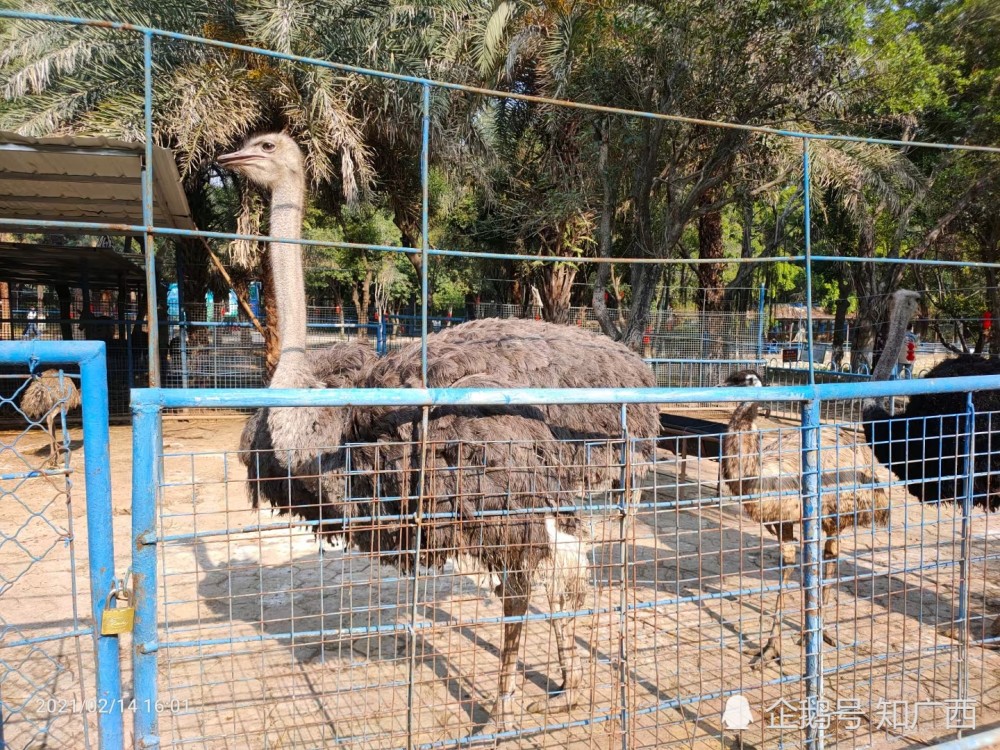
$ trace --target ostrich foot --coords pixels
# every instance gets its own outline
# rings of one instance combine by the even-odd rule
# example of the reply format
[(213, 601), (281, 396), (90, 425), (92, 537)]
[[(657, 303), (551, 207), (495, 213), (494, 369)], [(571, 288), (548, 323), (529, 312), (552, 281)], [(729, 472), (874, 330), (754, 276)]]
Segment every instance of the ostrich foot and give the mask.
[(780, 635), (770, 637), (758, 653), (751, 659), (750, 666), (752, 670), (761, 670), (768, 665), (773, 662), (781, 663), (780, 640)]
[[(839, 648), (842, 644), (838, 641), (825, 629), (822, 632), (822, 636), (824, 643), (835, 648)], [(804, 640), (805, 634), (800, 632), (795, 639), (795, 645), (801, 646)]]
[(514, 693), (507, 693), (499, 697), (490, 713), (490, 718), (476, 734), (484, 736), (489, 736), (508, 731), (514, 727)]
[(532, 702), (527, 708), (528, 712), (533, 714), (548, 713), (567, 712), (576, 707), (579, 703), (579, 691), (575, 688), (568, 688), (562, 687), (558, 691), (551, 693), (544, 699)]

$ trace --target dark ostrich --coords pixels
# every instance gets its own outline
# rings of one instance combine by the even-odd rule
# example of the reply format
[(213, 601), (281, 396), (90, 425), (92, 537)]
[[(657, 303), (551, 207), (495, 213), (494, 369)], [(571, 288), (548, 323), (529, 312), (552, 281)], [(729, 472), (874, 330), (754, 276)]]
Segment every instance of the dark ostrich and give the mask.
[[(528, 710), (569, 709), (577, 703), (582, 675), (574, 641), (573, 617), (565, 614), (581, 607), (587, 583), (586, 546), (574, 508), (586, 492), (620, 488), (622, 437), (619, 405), (436, 407), (429, 411), (426, 435), (422, 434), (422, 408), (280, 408), (259, 410), (248, 420), (241, 442), (241, 458), (247, 468), (249, 492), (255, 507), (265, 501), (280, 513), (313, 522), (320, 538), (338, 538), (405, 571), (413, 567), (418, 533), (421, 565), (439, 568), (453, 559), (496, 577), (505, 615), (495, 722), (504, 727), (513, 718), (514, 672), (532, 581), (543, 582), (552, 608), (565, 613), (551, 619), (563, 681), (559, 692)], [(270, 388), (420, 387), (421, 349), (417, 342), (376, 361), (360, 344), (339, 344), (320, 354), (306, 351), (306, 321), (300, 237), (305, 190), (302, 154), (292, 138), (275, 134), (254, 137), (238, 152), (218, 159), (271, 191), (270, 234), (292, 241), (271, 243), (269, 253), (277, 299), (281, 353)], [(579, 329), (529, 321), (487, 319), (450, 328), (427, 339), (429, 387), (547, 388), (562, 387), (653, 387), (653, 373), (635, 353), (605, 337)], [(626, 420), (633, 443), (631, 479), (638, 485), (649, 465), (658, 431), (658, 409), (652, 405), (629, 406)]]
[[(966, 493), (966, 480), (963, 472), (967, 454), (965, 443), (968, 393), (951, 392), (935, 394), (919, 394), (911, 397), (905, 409), (892, 416), (879, 404), (867, 404), (864, 410), (865, 436), (876, 457), (904, 482), (909, 493), (923, 502), (962, 501)], [(975, 422), (973, 504), (994, 511), (1000, 508), (1000, 451), (994, 443), (994, 433), (997, 427), (995, 412), (1000, 412), (1000, 390), (973, 392), (972, 398), (976, 414)], [(926, 375), (927, 379), (966, 376), (1000, 376), (1000, 361), (965, 354), (936, 364)]]
[[(952, 392), (936, 394), (918, 394), (911, 397), (903, 411), (890, 416), (884, 405), (874, 400), (866, 400), (863, 407), (865, 438), (877, 459), (905, 483), (908, 492), (922, 502), (962, 502), (967, 492), (965, 463), (968, 455), (966, 418), (968, 393)], [(996, 414), (1000, 409), (1000, 389), (972, 393), (975, 415), (973, 504), (990, 511), (1000, 510), (1000, 454), (995, 441), (998, 426)], [(927, 379), (968, 376), (1000, 376), (1000, 361), (964, 354), (936, 364), (926, 375)], [(904, 297), (912, 299), (918, 296), (915, 292), (900, 290), (894, 294), (890, 312), (893, 320), (889, 339), (901, 318), (905, 327), (913, 313), (900, 316), (893, 313)], [(1000, 616), (986, 629), (985, 638), (1000, 638)], [(876, 366), (872, 379), (886, 379), (892, 363), (885, 367)]]

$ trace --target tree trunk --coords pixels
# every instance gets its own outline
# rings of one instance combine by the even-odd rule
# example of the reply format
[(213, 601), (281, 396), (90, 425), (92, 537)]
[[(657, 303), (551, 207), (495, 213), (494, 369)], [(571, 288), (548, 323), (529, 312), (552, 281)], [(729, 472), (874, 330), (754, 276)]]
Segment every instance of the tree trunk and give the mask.
[[(369, 269), (366, 272), (361, 293), (361, 308), (358, 312), (358, 323), (364, 325), (369, 322), (369, 315), (368, 311), (371, 295), (371, 287), (374, 275), (373, 271)], [(361, 330), (365, 330), (365, 336), (367, 336), (367, 327)]]
[[(837, 301), (835, 305), (835, 316), (832, 345), (833, 353), (832, 357), (834, 365), (839, 370), (843, 362), (844, 352), (844, 348), (846, 341), (846, 316), (850, 301), (842, 295)], [(843, 295), (843, 286), (840, 293)]]
[[(617, 187), (612, 181), (608, 167), (609, 137), (609, 122), (604, 120), (601, 127), (601, 141), (598, 165), (602, 186), (602, 205), (598, 237), (598, 253), (600, 258), (609, 259), (611, 255)], [(599, 326), (604, 333), (613, 339), (619, 339), (622, 334), (621, 328), (611, 319), (606, 303), (607, 282), (613, 270), (610, 263), (600, 263), (597, 267), (592, 296), (592, 307)]]
[(569, 310), (573, 284), (577, 271), (576, 267), (570, 264), (558, 263), (546, 263), (542, 269), (540, 282), (538, 286), (541, 298), (543, 319), (549, 322), (564, 324), (569, 321)]
[[(722, 280), (724, 265), (715, 263), (697, 264), (695, 269), (699, 284), (699, 306), (707, 312), (717, 312), (722, 310), (725, 291)], [(699, 217), (698, 225), (699, 259), (723, 259), (724, 249), (721, 212), (716, 211)], [(706, 192), (700, 201), (701, 205), (707, 205), (717, 201), (717, 191), (713, 189)]]
[(638, 264), (633, 267), (631, 276), (632, 284), (632, 305), (628, 321), (621, 340), (628, 346), (641, 354), (643, 350), (643, 339), (647, 332), (651, 304), (662, 270), (662, 266), (655, 264)]
[[(657, 151), (662, 129), (654, 126), (647, 132), (649, 137), (644, 144), (636, 171), (632, 193), (632, 222), (633, 236), (631, 246), (637, 257), (656, 257), (651, 210), (651, 202)], [(622, 335), (622, 341), (636, 352), (643, 354), (643, 340), (647, 332), (651, 304), (663, 267), (658, 264), (635, 264), (631, 269), (632, 303), (628, 322)], [(661, 251), (665, 252), (670, 248), (660, 247)]]
[[(858, 302), (855, 324), (851, 338), (851, 372), (858, 372), (865, 366), (870, 372), (874, 362), (876, 332), (875, 327), (881, 316), (879, 308), (881, 303), (878, 287), (877, 270), (874, 263), (853, 263), (848, 265)], [(875, 238), (874, 221), (870, 214), (866, 213), (860, 218), (857, 256), (861, 258), (873, 258), (875, 251)]]

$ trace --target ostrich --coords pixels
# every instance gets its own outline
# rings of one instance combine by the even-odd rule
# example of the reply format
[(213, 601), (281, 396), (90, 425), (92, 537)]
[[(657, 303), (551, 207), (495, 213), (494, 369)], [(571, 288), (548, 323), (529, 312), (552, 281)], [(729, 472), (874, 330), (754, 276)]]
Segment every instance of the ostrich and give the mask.
[[(961, 475), (965, 450), (961, 445), (966, 429), (964, 423), (968, 394), (954, 392), (935, 394), (917, 394), (911, 397), (903, 411), (893, 416), (876, 399), (866, 399), (863, 405), (865, 435), (877, 458), (906, 483), (908, 492), (919, 500), (930, 502), (961, 500), (965, 494), (965, 480)], [(1000, 510), (1000, 454), (990, 446), (993, 430), (992, 413), (1000, 410), (1000, 389), (973, 393), (972, 398), (976, 413), (974, 503), (989, 510)], [(963, 376), (1000, 375), (1000, 361), (963, 354), (936, 364), (926, 375), (927, 379)], [(893, 320), (885, 350), (896, 345), (895, 337), (903, 337), (911, 314), (904, 320)], [(885, 355), (873, 369), (872, 380), (887, 379), (893, 363), (884, 364)], [(904, 295), (913, 300), (913, 311), (919, 294), (901, 289), (896, 295)]]
[(79, 408), (81, 404), (80, 392), (70, 377), (60, 374), (60, 370), (50, 369), (39, 374), (33, 374), (31, 381), (23, 393), (19, 407), (27, 417), (36, 423), (45, 418), (50, 439), (48, 464), (53, 466), (57, 464), (60, 451), (55, 431), (55, 420), (62, 410), (70, 411)]
[[(582, 671), (575, 648), (572, 612), (582, 605), (587, 579), (587, 559), (581, 524), (572, 509), (580, 493), (620, 488), (622, 433), (619, 405), (552, 405), (542, 406), (441, 407), (430, 409), (424, 434), (421, 408), (279, 408), (258, 410), (247, 422), (240, 445), (253, 507), (266, 501), (280, 513), (316, 523), (317, 536), (374, 554), (405, 572), (417, 564), (439, 569), (451, 559), (495, 577), (504, 617), (497, 699), (491, 717), (498, 727), (508, 727), (514, 715), (514, 672), (532, 581), (542, 581), (552, 609), (564, 612), (550, 620), (562, 675), (560, 690), (529, 706), (529, 711), (568, 710), (578, 702)], [(355, 345), (340, 345), (319, 356), (306, 356), (306, 322), (300, 236), (305, 190), (302, 153), (286, 135), (268, 134), (250, 139), (241, 150), (217, 159), (271, 192), (270, 232), (291, 242), (271, 242), (269, 254), (277, 300), (281, 350), (270, 388), (366, 387), (420, 387), (422, 347), (416, 342), (375, 361)], [(627, 347), (586, 330), (530, 321), (484, 319), (447, 329), (427, 339), (427, 384), (431, 387), (653, 387), (652, 371)], [(648, 468), (658, 430), (658, 409), (652, 404), (628, 408), (628, 433), (634, 447), (631, 478), (637, 487)]]
[[(729, 421), (722, 445), (721, 474), (730, 492), (741, 497), (742, 510), (754, 521), (760, 523), (781, 542), (781, 586), (778, 592), (773, 625), (766, 643), (752, 661), (750, 666), (761, 667), (781, 659), (780, 626), (784, 590), (790, 582), (796, 554), (795, 526), (802, 524), (802, 501), (800, 479), (800, 432), (779, 431), (765, 440), (757, 423), (758, 403), (749, 401), (739, 404)], [(833, 578), (839, 551), (838, 535), (850, 527), (886, 526), (889, 520), (889, 498), (883, 489), (873, 487), (875, 480), (873, 472), (865, 468), (874, 466), (874, 458), (866, 446), (839, 446), (836, 451), (820, 452), (820, 523), (824, 538), (825, 577)], [(756, 372), (745, 370), (732, 374), (723, 385), (739, 387), (761, 387), (763, 383)], [(855, 469), (842, 469), (839, 464), (846, 456)], [(830, 589), (828, 585), (823, 592), (823, 604), (827, 605)], [(824, 640), (831, 645), (838, 644), (824, 632)]]
[[(966, 481), (964, 475), (967, 393), (918, 394), (911, 396), (904, 410), (893, 416), (875, 399), (864, 400), (863, 411), (865, 437), (877, 459), (905, 483), (908, 492), (922, 502), (962, 501), (966, 493)], [(973, 504), (989, 511), (1000, 510), (1000, 454), (994, 443), (997, 430), (995, 413), (1000, 411), (1000, 389), (975, 392), (971, 395), (975, 411)], [(928, 379), (948, 377), (1000, 375), (1000, 360), (989, 360), (972, 355), (964, 354), (939, 362), (925, 375)], [(894, 316), (886, 346), (886, 352), (895, 351), (891, 347), (901, 346), (907, 323), (916, 311), (917, 292), (901, 290), (893, 297), (894, 306), (901, 298), (911, 301), (901, 317)], [(872, 379), (887, 379), (893, 363), (884, 364), (885, 356), (873, 370)], [(1000, 638), (1000, 616), (987, 629), (987, 638)]]

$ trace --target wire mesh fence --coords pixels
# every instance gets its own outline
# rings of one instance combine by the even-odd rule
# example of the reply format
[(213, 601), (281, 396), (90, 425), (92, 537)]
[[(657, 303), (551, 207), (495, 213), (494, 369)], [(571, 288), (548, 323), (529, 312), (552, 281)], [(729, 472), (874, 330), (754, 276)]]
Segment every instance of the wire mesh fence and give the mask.
[[(80, 408), (78, 389), (70, 373), (52, 369), (30, 376), (23, 374), (3, 376), (4, 386), (0, 404), (7, 413), (19, 416), (20, 424), (0, 438), (0, 686), (0, 746), (13, 748), (50, 746), (91, 748), (96, 741), (96, 724), (84, 709), (96, 700), (91, 680), (96, 665), (88, 628), (88, 597), (80, 585), (86, 565), (81, 563), (78, 536), (83, 507), (75, 498), (70, 450), (80, 447), (79, 434), (73, 435), (66, 422), (67, 411)], [(66, 585), (55, 591), (48, 585), (55, 577)]]
[[(393, 445), (345, 446), (333, 472), (343, 491), (310, 526), (249, 507), (245, 482), (247, 455), (227, 447), (197, 452), (163, 449), (162, 493), (155, 528), (160, 614), (158, 631), (160, 739), (165, 746), (455, 747), (482, 744), (540, 747), (706, 747), (736, 741), (759, 747), (800, 747), (822, 732), (829, 748), (908, 747), (1000, 719), (1000, 643), (995, 520), (978, 505), (957, 502), (921, 502), (927, 482), (898, 480), (874, 456), (858, 423), (847, 420), (817, 427), (817, 556), (805, 554), (802, 449), (808, 429), (756, 414), (751, 424), (738, 421), (740, 406), (729, 404), (712, 412), (715, 433), (613, 442), (606, 450), (560, 447), (580, 459), (541, 465), (522, 451), (559, 455), (540, 445), (484, 438), (474, 444), (430, 443), (427, 494), (447, 475), (460, 511), (432, 513), (421, 520), (388, 491)], [(496, 521), (516, 530), (525, 517), (513, 510), (483, 511), (481, 488), (497, 463), (459, 460), (493, 451), (507, 455), (506, 483), (522, 471), (544, 485), (544, 474), (596, 468), (629, 477), (612, 490), (568, 486), (547, 496), (549, 507), (565, 509), (578, 528), (587, 585), (573, 606), (552, 608), (540, 569), (524, 616), (510, 616), (496, 587), (519, 570), (485, 571), (461, 546), (444, 547), (442, 565), (411, 568), (399, 561), (417, 557), (422, 538), (453, 527), (481, 528)], [(507, 719), (499, 723), (502, 629), (521, 622), (525, 633)], [(580, 667), (571, 706), (561, 701), (567, 629)], [(943, 482), (962, 483), (961, 439), (939, 468)], [(356, 540), (385, 526), (398, 530), (399, 544), (375, 547)], [(988, 463), (978, 463), (974, 499), (989, 504)], [(960, 436), (965, 414), (939, 416), (938, 425)], [(365, 450), (376, 471), (363, 476), (352, 456)], [(287, 493), (309, 476), (277, 480)], [(750, 723), (740, 730), (741, 705), (751, 711)], [(992, 416), (976, 426), (981, 438), (987, 435)], [(511, 530), (507, 546), (527, 543)]]

